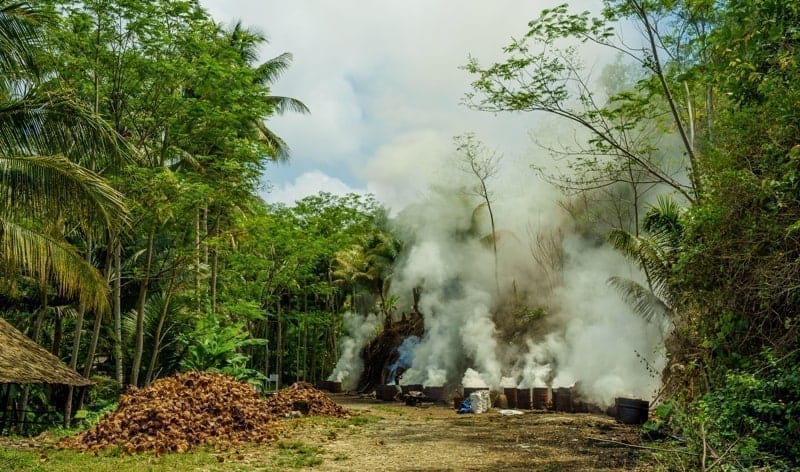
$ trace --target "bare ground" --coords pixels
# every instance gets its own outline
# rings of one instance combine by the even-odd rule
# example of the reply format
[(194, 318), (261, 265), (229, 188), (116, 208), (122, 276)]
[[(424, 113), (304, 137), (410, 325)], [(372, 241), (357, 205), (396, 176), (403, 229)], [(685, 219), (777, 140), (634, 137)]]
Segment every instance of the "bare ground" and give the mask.
[(53, 451), (55, 438), (49, 433), (36, 438), (0, 438), (0, 469), (49, 471), (84, 470), (118, 472), (130, 470), (227, 471), (284, 471), (288, 470), (347, 471), (576, 471), (652, 470), (659, 467), (649, 450), (640, 448), (640, 427), (617, 424), (611, 417), (593, 414), (565, 414), (529, 410), (518, 416), (502, 416), (496, 408), (485, 414), (458, 415), (452, 408), (443, 405), (411, 406), (338, 393), (332, 398), (354, 413), (351, 419), (308, 417), (284, 420), (281, 427), (281, 440), (274, 444), (245, 444), (229, 449), (200, 449), (181, 454), (116, 457), (113, 452), (95, 456), (67, 451)]
[(313, 469), (321, 471), (400, 471), (489, 470), (515, 471), (530, 470), (565, 471), (588, 470), (598, 471), (650, 470), (653, 464), (648, 463), (648, 455), (640, 450), (619, 443), (638, 444), (640, 427), (617, 424), (611, 417), (592, 414), (562, 414), (528, 411), (518, 416), (503, 416), (496, 409), (484, 414), (457, 415), (453, 409), (443, 406), (418, 407), (344, 395), (334, 395), (335, 399), (356, 413), (381, 418), (376, 421), (354, 427), (340, 434), (320, 426), (318, 431), (310, 424), (287, 433), (289, 437), (320, 446), (326, 459)]

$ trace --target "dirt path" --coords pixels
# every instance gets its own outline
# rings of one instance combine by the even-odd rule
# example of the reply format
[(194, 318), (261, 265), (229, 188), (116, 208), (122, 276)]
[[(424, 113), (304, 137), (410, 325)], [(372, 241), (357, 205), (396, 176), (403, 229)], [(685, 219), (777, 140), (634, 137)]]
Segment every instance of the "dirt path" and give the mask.
[(330, 428), (308, 424), (289, 433), (290, 438), (321, 446), (325, 460), (313, 469), (320, 471), (400, 471), (479, 470), (526, 471), (535, 470), (558, 471), (595, 470), (648, 470), (652, 467), (638, 450), (606, 441), (638, 444), (639, 428), (617, 424), (611, 417), (591, 414), (558, 414), (546, 412), (527, 412), (518, 416), (501, 416), (497, 409), (481, 415), (456, 415), (452, 409), (442, 406), (414, 407), (337, 394), (334, 399), (371, 421), (340, 432), (331, 432)]
[(653, 470), (655, 465), (648, 451), (629, 447), (619, 443), (638, 444), (640, 427), (619, 425), (610, 417), (591, 414), (563, 414), (529, 411), (517, 416), (503, 416), (495, 409), (481, 415), (457, 415), (452, 408), (441, 406), (416, 407), (345, 395), (333, 395), (334, 400), (346, 406), (354, 415), (347, 419), (308, 416), (285, 420), (280, 425), (280, 440), (270, 444), (246, 444), (228, 448), (198, 448), (183, 454), (121, 456), (109, 450), (97, 457), (72, 451), (51, 449), (57, 438), (49, 433), (36, 438), (0, 438), (0, 470), (27, 470), (62, 472), (76, 470), (115, 472), (147, 470), (230, 472), (305, 470), (363, 472), (406, 471), (592, 471)]

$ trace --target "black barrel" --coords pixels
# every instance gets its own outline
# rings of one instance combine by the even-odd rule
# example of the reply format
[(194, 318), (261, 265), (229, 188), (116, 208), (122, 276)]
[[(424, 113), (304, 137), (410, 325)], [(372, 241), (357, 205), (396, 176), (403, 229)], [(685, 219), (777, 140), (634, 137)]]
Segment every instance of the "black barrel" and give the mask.
[(444, 386), (426, 386), (423, 391), (426, 397), (432, 400), (437, 401), (444, 401)]
[(572, 395), (572, 389), (567, 387), (561, 387), (553, 390), (553, 410), (561, 412), (573, 412)]
[(649, 408), (649, 402), (643, 400), (618, 397), (619, 398), (615, 398), (615, 406), (616, 414), (615, 418), (617, 422), (625, 424), (642, 424), (646, 422), (648, 418)]
[(397, 395), (399, 391), (395, 385), (378, 385), (375, 391), (376, 399), (386, 401), (395, 401)]
[(517, 404), (517, 388), (513, 387), (507, 387), (503, 390), (507, 399), (508, 407), (513, 409), (518, 407)]
[(409, 384), (405, 385), (401, 385), (401, 387), (402, 393), (407, 394), (411, 392), (412, 391), (423, 392), (423, 385), (421, 384)]

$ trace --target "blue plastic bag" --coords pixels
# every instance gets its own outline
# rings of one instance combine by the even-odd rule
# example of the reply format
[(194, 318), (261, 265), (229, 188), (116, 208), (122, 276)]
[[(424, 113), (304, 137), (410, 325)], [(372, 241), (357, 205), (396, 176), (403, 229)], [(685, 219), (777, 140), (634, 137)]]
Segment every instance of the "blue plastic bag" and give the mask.
[(459, 406), (458, 410), (455, 413), (460, 414), (473, 413), (472, 408), (471, 400), (468, 398), (464, 400), (463, 400)]

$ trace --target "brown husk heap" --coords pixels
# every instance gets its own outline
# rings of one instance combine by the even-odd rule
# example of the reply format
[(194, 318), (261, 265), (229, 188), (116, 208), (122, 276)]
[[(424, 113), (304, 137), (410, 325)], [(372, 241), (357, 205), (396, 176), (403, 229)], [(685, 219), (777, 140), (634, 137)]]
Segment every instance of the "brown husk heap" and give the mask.
[(306, 414), (320, 416), (346, 417), (350, 415), (346, 409), (332, 400), (324, 393), (318, 390), (308, 383), (304, 382), (297, 382), (289, 387), (283, 389), (266, 400), (268, 410), (275, 416), (282, 417), (293, 411), (299, 410)]
[[(269, 400), (262, 400), (252, 386), (238, 381), (227, 375), (208, 372), (188, 372), (158, 380), (147, 387), (139, 389), (133, 388), (121, 396), (118, 408), (88, 430), (60, 441), (59, 446), (85, 451), (96, 451), (109, 447), (119, 447), (129, 454), (150, 451), (158, 453), (185, 451), (196, 445), (203, 444), (227, 445), (242, 442), (265, 442), (275, 439), (279, 431), (277, 422), (286, 404), (290, 407), (296, 402), (287, 391), (302, 392), (298, 401), (316, 403), (310, 410), (322, 415), (331, 410), (338, 416), (347, 413), (321, 392), (308, 392), (306, 387), (284, 389)], [(334, 405), (316, 406), (324, 401)]]

